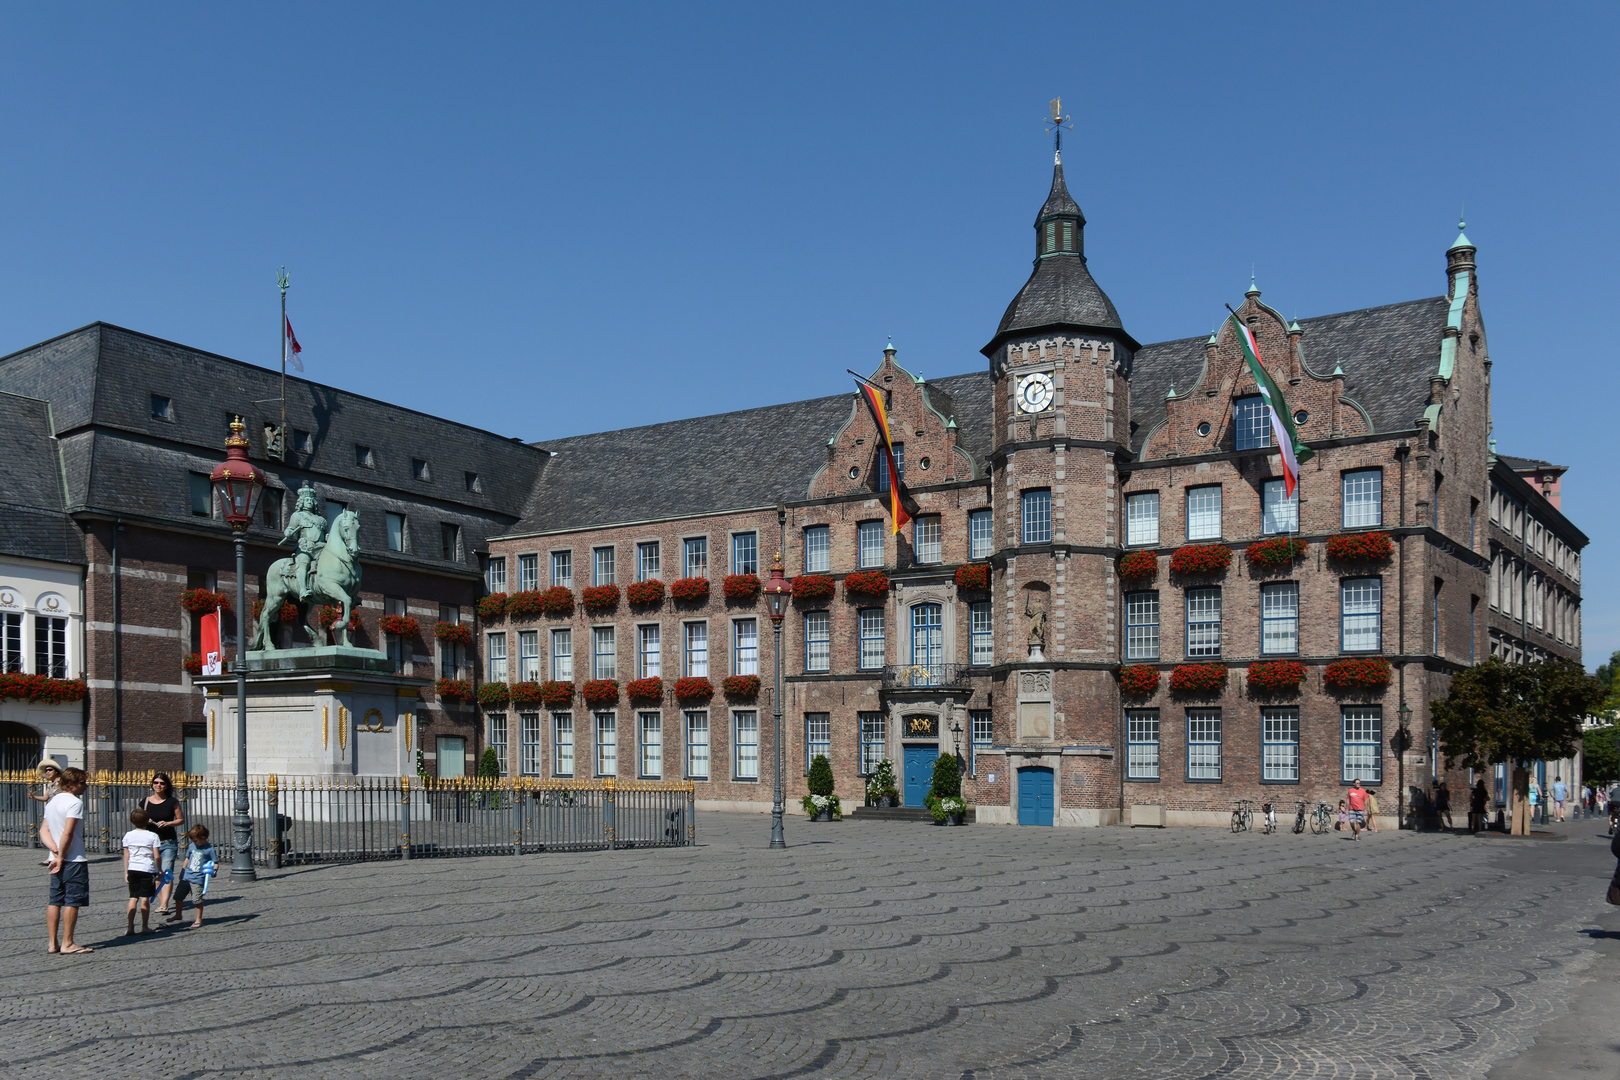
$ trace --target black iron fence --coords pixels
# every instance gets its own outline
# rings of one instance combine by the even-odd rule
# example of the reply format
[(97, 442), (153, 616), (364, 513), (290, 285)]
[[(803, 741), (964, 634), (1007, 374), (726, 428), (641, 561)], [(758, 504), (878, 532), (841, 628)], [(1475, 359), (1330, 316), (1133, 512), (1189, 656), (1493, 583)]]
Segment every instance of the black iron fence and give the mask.
[[(492, 780), (410, 777), (283, 777), (272, 775), (249, 779), (254, 863), (271, 867), (317, 862), (532, 853), (693, 844), (695, 839), (694, 786), (688, 782), (542, 780), (530, 778)], [(84, 794), (86, 850), (101, 853), (119, 852), (131, 811), (151, 793), (149, 774), (95, 774)], [(186, 827), (206, 825), (221, 864), (234, 857), (232, 827), (237, 792), (234, 780), (176, 776), (176, 794), (184, 809)], [(0, 846), (37, 846), (44, 804), (28, 796), (40, 793), (38, 776), (24, 772), (0, 772)]]

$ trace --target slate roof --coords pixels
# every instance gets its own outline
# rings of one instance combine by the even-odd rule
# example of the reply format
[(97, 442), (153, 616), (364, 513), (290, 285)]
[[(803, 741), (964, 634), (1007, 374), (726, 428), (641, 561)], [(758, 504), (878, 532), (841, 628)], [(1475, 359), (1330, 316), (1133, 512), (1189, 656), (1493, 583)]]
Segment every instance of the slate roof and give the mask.
[(1067, 216), (1077, 217), (1084, 224), (1084, 215), (1066, 187), (1060, 157), (1055, 160), (1052, 185), (1047, 199), (1037, 216), (1037, 225), (1049, 218)]
[(60, 460), (52, 431), (50, 406), (44, 401), (0, 392), (0, 553), (59, 562), (84, 564), (85, 558), (82, 537), (64, 513), (64, 489)]
[(1567, 471), (1567, 467), (1558, 465), (1538, 459), (1525, 458), (1502, 454), (1497, 454), (1498, 459), (1516, 472), (1556, 470), (1560, 472)]

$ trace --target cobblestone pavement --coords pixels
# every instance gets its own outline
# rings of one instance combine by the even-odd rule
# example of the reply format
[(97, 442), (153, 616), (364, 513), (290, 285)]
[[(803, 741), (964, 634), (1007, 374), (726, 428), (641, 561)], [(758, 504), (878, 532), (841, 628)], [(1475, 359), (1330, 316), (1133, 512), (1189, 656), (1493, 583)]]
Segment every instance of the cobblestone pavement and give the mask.
[[(90, 957), (48, 957), (41, 941), (46, 880), (35, 852), (0, 848), (0, 1072), (10, 1080), (71, 1077), (674, 1077), (920, 1076), (958, 1078), (1479, 1077), (1561, 1015), (1570, 989), (1596, 955), (1589, 936), (1604, 911), (1602, 879), (1557, 870), (1565, 852), (1590, 858), (1601, 829), (1572, 825), (1566, 842), (1417, 835), (1237, 835), (1215, 830), (942, 828), (900, 823), (812, 825), (790, 818), (788, 852), (767, 851), (768, 818), (706, 814), (696, 848), (322, 866), (277, 872), (238, 890), (221, 877), (205, 928), (123, 939), (121, 874), (112, 860), (96, 862), (80, 940), (98, 947)], [(1503, 859), (1509, 847), (1535, 844), (1537, 861)]]

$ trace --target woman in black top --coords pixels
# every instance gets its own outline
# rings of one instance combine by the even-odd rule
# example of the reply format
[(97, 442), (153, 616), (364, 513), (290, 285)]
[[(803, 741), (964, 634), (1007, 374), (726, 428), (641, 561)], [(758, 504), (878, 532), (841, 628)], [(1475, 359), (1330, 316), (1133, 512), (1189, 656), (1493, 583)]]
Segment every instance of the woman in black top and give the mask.
[(156, 906), (160, 912), (165, 909), (173, 888), (173, 874), (178, 848), (177, 827), (184, 824), (184, 812), (179, 800), (175, 798), (172, 782), (168, 774), (159, 772), (152, 778), (152, 794), (145, 798), (141, 805), (150, 818), (150, 828), (159, 836), (160, 880), (167, 879), (156, 899)]
[(1470, 833), (1476, 833), (1484, 830), (1485, 826), (1484, 822), (1489, 795), (1483, 779), (1478, 779), (1470, 794)]

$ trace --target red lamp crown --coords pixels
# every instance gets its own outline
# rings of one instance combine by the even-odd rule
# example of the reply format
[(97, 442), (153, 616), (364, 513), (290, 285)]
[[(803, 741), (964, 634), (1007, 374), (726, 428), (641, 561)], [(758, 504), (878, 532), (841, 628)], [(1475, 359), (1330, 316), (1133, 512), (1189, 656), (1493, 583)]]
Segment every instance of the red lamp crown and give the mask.
[(245, 530), (252, 521), (259, 495), (267, 484), (267, 476), (247, 458), (247, 453), (250, 443), (244, 433), (245, 426), (238, 415), (231, 423), (231, 435), (226, 439), (227, 459), (212, 471), (211, 480), (226, 522), (235, 530)]

